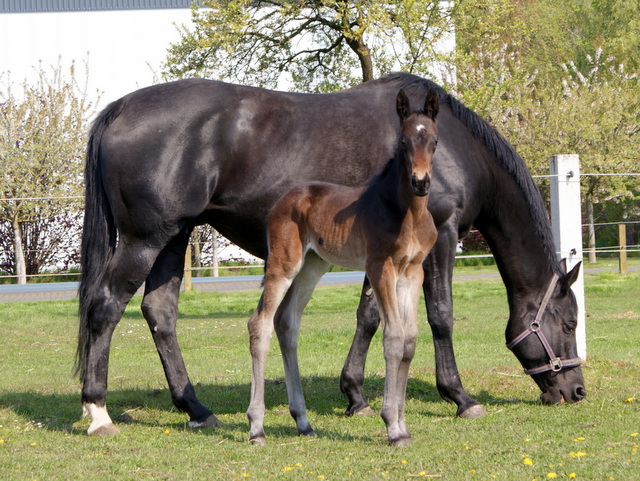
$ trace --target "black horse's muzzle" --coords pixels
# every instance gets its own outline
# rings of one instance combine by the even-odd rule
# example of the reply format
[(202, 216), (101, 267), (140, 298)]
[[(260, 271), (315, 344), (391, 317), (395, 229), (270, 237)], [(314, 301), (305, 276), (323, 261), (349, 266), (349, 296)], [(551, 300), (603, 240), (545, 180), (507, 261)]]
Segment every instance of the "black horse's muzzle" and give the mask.
[(411, 178), (411, 184), (413, 191), (416, 196), (425, 196), (429, 194), (431, 181), (430, 182), (430, 177), (427, 173), (422, 179), (418, 179), (414, 174)]

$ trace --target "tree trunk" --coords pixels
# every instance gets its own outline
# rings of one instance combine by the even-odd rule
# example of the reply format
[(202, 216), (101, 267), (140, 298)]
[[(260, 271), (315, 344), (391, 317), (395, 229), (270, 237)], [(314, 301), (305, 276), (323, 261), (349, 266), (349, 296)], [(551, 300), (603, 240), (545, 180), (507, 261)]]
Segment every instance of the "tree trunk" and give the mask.
[(14, 246), (15, 268), (15, 272), (18, 284), (26, 284), (26, 266), (24, 252), (23, 237), (20, 223), (16, 218), (12, 222), (12, 226), (14, 237)]
[(200, 231), (197, 226), (193, 231), (192, 238), (193, 249), (194, 265), (195, 270), (193, 276), (197, 277), (201, 277), (201, 269), (202, 265), (201, 258), (200, 233)]
[(596, 263), (596, 246), (595, 231), (594, 222), (593, 201), (590, 195), (588, 195), (586, 201), (587, 199), (587, 218), (588, 240), (588, 263)]
[(217, 231), (213, 229), (212, 240), (213, 244), (212, 267), (212, 273), (213, 277), (219, 277), (219, 267), (218, 248)]
[(361, 66), (363, 81), (364, 82), (374, 79), (373, 70), (373, 64), (369, 47), (364, 42), (362, 38), (356, 40), (354, 39), (344, 38), (347, 44), (357, 55)]

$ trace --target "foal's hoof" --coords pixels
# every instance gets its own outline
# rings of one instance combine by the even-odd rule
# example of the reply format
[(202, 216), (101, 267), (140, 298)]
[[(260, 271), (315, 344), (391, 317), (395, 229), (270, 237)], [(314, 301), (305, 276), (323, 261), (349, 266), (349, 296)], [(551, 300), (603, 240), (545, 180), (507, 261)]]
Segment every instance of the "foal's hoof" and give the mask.
[(487, 415), (487, 414), (483, 407), (479, 404), (475, 404), (464, 411), (457, 413), (458, 417), (468, 419), (475, 419), (483, 417)]
[(249, 443), (254, 446), (266, 446), (267, 442), (266, 441), (266, 437), (264, 436), (257, 436), (249, 439)]
[(103, 436), (116, 435), (120, 433), (119, 429), (112, 423), (110, 423), (98, 427), (94, 429), (89, 428), (87, 434), (91, 436)]
[(218, 420), (214, 414), (210, 414), (207, 418), (201, 421), (195, 420), (189, 421), (188, 425), (189, 427), (199, 429), (217, 427), (222, 427), (223, 423)]
[(389, 442), (390, 446), (397, 447), (402, 447), (410, 445), (412, 442), (412, 438), (409, 436), (404, 436), (406, 437), (402, 437), (394, 439), (390, 439)]

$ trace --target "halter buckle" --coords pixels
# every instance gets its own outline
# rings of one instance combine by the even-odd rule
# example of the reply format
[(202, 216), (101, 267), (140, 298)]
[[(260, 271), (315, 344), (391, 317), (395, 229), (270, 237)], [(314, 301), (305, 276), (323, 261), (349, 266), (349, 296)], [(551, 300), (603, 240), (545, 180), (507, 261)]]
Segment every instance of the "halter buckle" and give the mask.
[(551, 371), (558, 372), (563, 369), (563, 364), (561, 359), (557, 357), (550, 360)]
[(530, 330), (533, 332), (537, 332), (540, 328), (540, 324), (538, 321), (534, 320), (531, 324), (530, 326)]

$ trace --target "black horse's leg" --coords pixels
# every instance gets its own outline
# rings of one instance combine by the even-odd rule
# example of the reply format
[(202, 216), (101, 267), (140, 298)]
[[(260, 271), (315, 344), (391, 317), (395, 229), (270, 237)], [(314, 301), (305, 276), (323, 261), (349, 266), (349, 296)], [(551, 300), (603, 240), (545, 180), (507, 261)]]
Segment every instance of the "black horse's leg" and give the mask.
[(457, 416), (465, 418), (483, 417), (486, 413), (480, 404), (464, 390), (457, 368), (452, 341), (453, 323), (452, 281), (455, 250), (457, 243), (457, 230), (447, 230), (440, 227), (437, 242), (425, 261), (425, 275), (423, 287), (426, 302), (428, 319), (432, 332), (435, 351), (436, 375), (436, 385), (441, 396), (448, 402), (454, 402), (458, 405)]
[(150, 329), (167, 378), (173, 403), (176, 407), (190, 415), (190, 427), (211, 427), (221, 424), (211, 411), (203, 406), (197, 399), (194, 388), (189, 379), (182, 355), (177, 341), (176, 330), (178, 300), (184, 268), (184, 255), (189, 239), (190, 231), (185, 229), (168, 244), (159, 255), (146, 281), (144, 298), (141, 307)]
[(108, 434), (117, 434), (118, 430), (113, 424), (106, 407), (106, 400), (110, 344), (114, 330), (120, 320), (126, 306), (133, 295), (142, 284), (154, 261), (158, 251), (141, 243), (132, 243), (121, 241), (114, 256), (109, 262), (100, 284), (90, 300), (91, 306), (88, 316), (89, 328), (82, 378), (83, 384), (81, 395), (84, 415), (90, 416), (92, 421), (86, 433), (95, 435)]
[(349, 404), (345, 414), (349, 416), (356, 414), (368, 414), (372, 412), (363, 395), (364, 372), (367, 354), (372, 339), (379, 326), (380, 318), (375, 298), (369, 280), (365, 278), (361, 294), (360, 303), (357, 310), (357, 326), (353, 341), (342, 371), (340, 379), (340, 389), (348, 397)]

